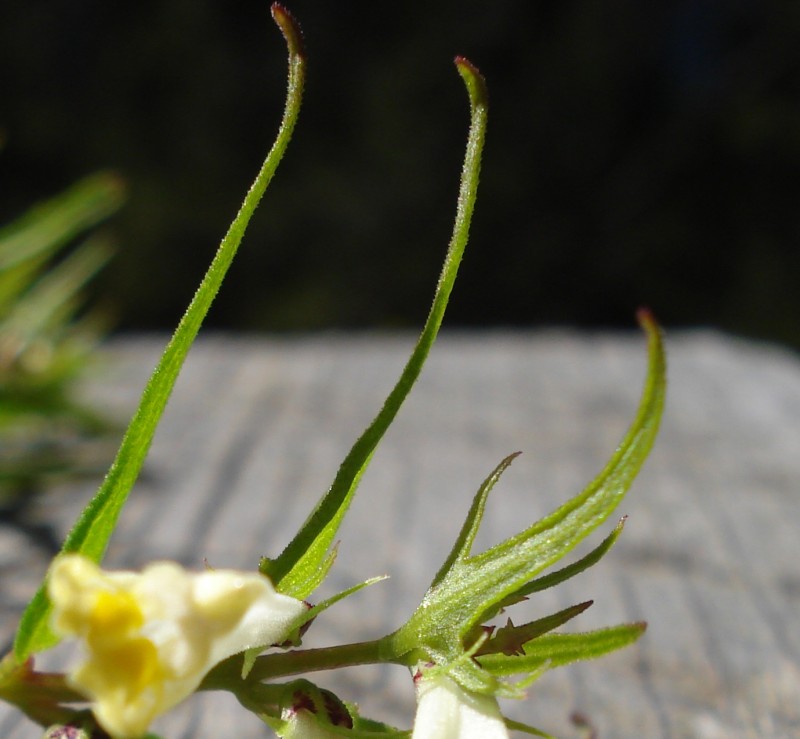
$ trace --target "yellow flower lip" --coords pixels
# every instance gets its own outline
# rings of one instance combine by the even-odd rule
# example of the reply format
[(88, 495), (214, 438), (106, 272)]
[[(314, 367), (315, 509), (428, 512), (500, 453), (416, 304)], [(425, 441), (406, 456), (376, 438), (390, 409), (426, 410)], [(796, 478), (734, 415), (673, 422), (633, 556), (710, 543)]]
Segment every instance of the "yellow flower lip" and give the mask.
[(131, 593), (123, 591), (118, 593), (100, 592), (97, 596), (96, 602), (91, 612), (89, 624), (90, 633), (99, 633), (108, 632), (114, 634), (126, 633), (141, 626), (144, 619), (136, 599)]
[(97, 720), (113, 737), (137, 737), (145, 734), (153, 719), (191, 694), (214, 665), (233, 654), (283, 641), (307, 608), (303, 602), (276, 592), (269, 579), (260, 574), (226, 570), (189, 573), (173, 561), (152, 563), (140, 573), (126, 571), (106, 572), (82, 555), (67, 554), (55, 559), (47, 586), (54, 607), (51, 627), (58, 635), (82, 639), (87, 659), (69, 674), (70, 682), (90, 700)]

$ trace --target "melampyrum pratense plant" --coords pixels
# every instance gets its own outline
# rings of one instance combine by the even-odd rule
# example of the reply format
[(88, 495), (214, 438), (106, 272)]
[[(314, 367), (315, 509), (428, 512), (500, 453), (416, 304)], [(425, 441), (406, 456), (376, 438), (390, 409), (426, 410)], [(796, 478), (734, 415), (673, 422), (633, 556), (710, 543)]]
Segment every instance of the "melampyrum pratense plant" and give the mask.
[[(543, 618), (494, 629), (484, 624), (535, 593), (558, 584), (598, 562), (621, 534), (621, 522), (588, 554), (566, 566), (545, 572), (609, 517), (627, 491), (654, 441), (665, 396), (665, 361), (658, 328), (646, 311), (638, 316), (648, 338), (649, 368), (638, 411), (632, 425), (604, 469), (582, 492), (530, 527), (480, 553), (471, 551), (489, 493), (515, 455), (505, 458), (480, 486), (451, 551), (434, 576), (420, 606), (390, 633), (376, 640), (312, 649), (300, 648), (305, 629), (328, 608), (376, 580), (364, 581), (329, 599), (312, 605), (314, 592), (334, 564), (336, 534), (372, 454), (417, 379), (438, 332), (464, 249), (474, 206), (487, 119), (487, 91), (479, 71), (463, 56), (454, 60), (469, 97), (471, 117), (453, 234), (428, 317), (409, 359), (382, 408), (343, 461), (332, 484), (287, 546), (274, 558), (262, 557), (253, 573), (207, 569), (193, 575), (172, 562), (155, 562), (140, 572), (105, 572), (99, 566), (125, 501), (140, 470), (178, 372), (239, 245), (248, 222), (283, 156), (299, 111), (306, 63), (298, 24), (277, 2), (271, 11), (289, 46), (288, 96), (277, 138), (146, 388), (108, 475), (73, 527), (40, 588), (21, 619), (13, 649), (0, 664), (0, 695), (47, 729), (46, 737), (109, 736), (127, 739), (146, 736), (152, 720), (197, 690), (227, 690), (282, 737), (507, 737), (510, 729), (546, 737), (544, 732), (502, 717), (497, 698), (518, 698), (545, 670), (578, 660), (594, 658), (635, 641), (645, 629), (640, 622), (583, 633), (554, 633), (555, 629), (586, 609), (588, 601)], [(402, 730), (359, 716), (356, 707), (298, 675), (366, 663), (391, 663), (407, 669), (416, 689), (418, 707), (412, 730)], [(68, 636), (84, 642), (85, 660), (67, 675), (36, 672), (33, 657)]]

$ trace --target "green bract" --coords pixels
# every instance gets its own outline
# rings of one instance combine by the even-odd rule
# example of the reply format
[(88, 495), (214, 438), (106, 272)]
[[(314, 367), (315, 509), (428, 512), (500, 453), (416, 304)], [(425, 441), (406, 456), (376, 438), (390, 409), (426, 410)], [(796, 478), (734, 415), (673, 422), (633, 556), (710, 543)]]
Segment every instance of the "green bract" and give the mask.
[[(526, 655), (526, 648), (533, 640), (575, 616), (590, 605), (585, 603), (541, 620), (514, 627), (510, 623), (491, 637), (475, 627), (497, 615), (501, 609), (521, 600), (531, 593), (553, 585), (581, 571), (598, 559), (611, 545), (619, 529), (594, 552), (575, 565), (537, 581), (534, 577), (566, 554), (606, 519), (618, 504), (641, 467), (653, 443), (662, 411), (665, 391), (665, 359), (658, 329), (648, 314), (642, 311), (640, 319), (649, 336), (649, 365), (648, 377), (636, 419), (614, 455), (600, 474), (584, 491), (526, 530), (479, 554), (471, 555), (471, 548), (481, 520), (489, 492), (516, 455), (506, 458), (483, 483), (476, 496), (453, 550), (434, 579), (420, 606), (405, 625), (388, 638), (394, 655), (412, 655), (415, 661), (423, 657), (440, 664), (456, 663), (451, 672), (463, 686), (474, 691), (513, 696), (518, 692), (495, 680), (495, 675), (522, 671), (517, 655)], [(621, 627), (621, 633), (633, 639), (641, 633), (642, 625)], [(587, 656), (597, 656), (599, 647), (597, 639), (593, 637), (587, 641)], [(477, 660), (462, 660), (465, 650), (471, 650)], [(495, 656), (485, 667), (480, 656), (490, 654)]]
[[(531, 594), (560, 583), (593, 565), (608, 551), (621, 532), (623, 520), (603, 542), (581, 560), (537, 579), (536, 575), (560, 559), (603, 522), (619, 504), (650, 451), (657, 431), (665, 397), (665, 359), (660, 332), (648, 311), (640, 311), (639, 319), (649, 338), (649, 365), (647, 379), (635, 420), (617, 450), (600, 474), (578, 495), (524, 531), (479, 554), (470, 554), (490, 491), (516, 455), (506, 457), (480, 487), (452, 551), (439, 570), (418, 609), (402, 627), (385, 639), (385, 648), (397, 662), (404, 659), (409, 663), (428, 660), (473, 693), (515, 698), (524, 697), (523, 690), (548, 669), (579, 660), (594, 658), (632, 643), (644, 632), (645, 623), (626, 624), (581, 634), (548, 634), (590, 606), (591, 600), (537, 620), (515, 626), (509, 617), (507, 625), (496, 630), (480, 625)], [(545, 737), (541, 731), (514, 722), (514, 728)], [(516, 685), (502, 679), (518, 675), (524, 676)]]
[[(522, 697), (523, 689), (548, 669), (577, 660), (596, 657), (635, 641), (645, 624), (635, 623), (579, 634), (557, 634), (552, 631), (592, 605), (589, 600), (536, 620), (494, 628), (486, 624), (502, 611), (589, 568), (609, 550), (622, 531), (622, 521), (589, 553), (565, 567), (544, 573), (611, 516), (640, 469), (655, 439), (665, 396), (665, 360), (660, 331), (646, 310), (638, 318), (648, 338), (648, 373), (637, 414), (623, 440), (603, 470), (582, 492), (535, 524), (481, 553), (471, 552), (490, 491), (516, 455), (505, 458), (479, 488), (451, 552), (437, 572), (421, 604), (397, 630), (376, 640), (311, 649), (299, 649), (304, 631), (331, 606), (381, 578), (358, 583), (283, 624), (279, 645), (257, 646), (218, 662), (206, 675), (198, 690), (227, 690), (282, 737), (407, 737), (409, 733), (360, 717), (356, 708), (305, 679), (279, 684), (277, 678), (365, 663), (395, 663), (413, 671), (419, 702), (418, 737), (432, 736), (439, 731), (439, 707), (443, 712), (442, 724), (453, 737), (476, 736), (463, 727), (471, 721), (483, 722), (493, 736), (505, 736), (508, 728), (546, 737), (540, 730), (501, 718), (497, 697)], [(380, 441), (416, 381), (439, 331), (467, 241), (476, 195), (487, 120), (487, 93), (483, 77), (467, 59), (454, 60), (468, 92), (470, 124), (453, 233), (428, 317), (408, 361), (381, 409), (342, 463), (331, 486), (278, 557), (260, 559), (259, 570), (282, 595), (305, 601), (324, 580), (335, 560), (335, 538), (361, 478)], [(284, 7), (274, 3), (272, 11), (290, 50), (288, 94), (278, 137), (145, 390), (109, 474), (68, 535), (62, 550), (100, 562), (124, 503), (136, 479), (181, 366), (238, 247), (246, 227), (288, 144), (301, 103), (305, 62), (299, 27)], [(69, 704), (93, 698), (76, 693), (64, 675), (35, 673), (27, 657), (57, 642), (48, 625), (52, 607), (44, 583), (22, 618), (13, 652), (0, 663), (0, 695), (43, 725), (69, 723), (89, 730), (94, 725), (86, 713), (75, 714)], [(121, 598), (118, 610), (90, 599), (77, 601), (69, 634), (88, 632), (80, 620), (87, 611), (95, 634), (102, 635), (97, 619), (126, 613), (126, 639), (133, 649), (147, 649), (147, 633), (138, 634), (137, 606)], [(104, 582), (120, 582), (120, 576), (95, 575)], [(101, 572), (93, 565), (76, 567), (76, 571)]]

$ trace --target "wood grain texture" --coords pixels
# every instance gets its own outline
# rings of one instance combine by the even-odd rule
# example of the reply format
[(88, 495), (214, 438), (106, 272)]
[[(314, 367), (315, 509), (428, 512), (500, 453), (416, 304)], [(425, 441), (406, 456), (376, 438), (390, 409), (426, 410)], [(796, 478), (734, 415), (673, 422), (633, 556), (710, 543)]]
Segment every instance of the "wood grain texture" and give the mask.
[[(800, 536), (800, 360), (787, 352), (703, 332), (668, 336), (669, 386), (666, 416), (655, 451), (618, 513), (630, 516), (620, 543), (595, 569), (514, 609), (514, 620), (530, 619), (590, 597), (596, 604), (573, 624), (582, 630), (627, 620), (648, 620), (649, 630), (637, 645), (604, 660), (555, 670), (532, 687), (528, 701), (506, 705), (507, 713), (565, 738), (581, 736), (568, 717), (576, 709), (590, 718), (602, 739), (655, 737), (780, 739), (800, 735)], [(491, 496), (478, 546), (489, 545), (529, 524), (576, 492), (602, 467), (633, 415), (646, 365), (642, 336), (496, 332), (445, 335), (434, 350), (424, 375), (372, 461), (341, 536), (340, 557), (319, 598), (378, 573), (393, 577), (330, 610), (308, 634), (307, 646), (371, 638), (394, 629), (415, 607), (459, 529), (472, 495), (486, 474), (509, 452), (523, 450)], [(260, 555), (278, 553), (332, 479), (337, 465), (376, 410), (401, 369), (412, 343), (410, 336), (334, 335), (289, 339), (203, 338), (192, 352), (106, 560), (110, 567), (137, 567), (155, 558), (173, 558), (189, 566), (254, 567)], [(0, 522), (0, 637), (8, 645), (17, 618), (43, 572), (52, 550), (97, 484), (85, 480), (51, 491)], [(156, 338), (120, 340), (108, 347), (105, 365), (87, 392), (99, 406), (123, 420), (131, 410), (164, 342)], [(413, 689), (404, 669), (368, 667), (319, 676), (319, 682), (361, 704), (367, 714), (406, 727), (413, 716)], [(158, 730), (171, 739), (269, 736), (269, 732), (225, 695), (202, 695), (160, 720)], [(15, 739), (38, 738), (37, 728), (2, 706), (0, 736)], [(67, 657), (57, 650), (44, 664), (59, 665)]]

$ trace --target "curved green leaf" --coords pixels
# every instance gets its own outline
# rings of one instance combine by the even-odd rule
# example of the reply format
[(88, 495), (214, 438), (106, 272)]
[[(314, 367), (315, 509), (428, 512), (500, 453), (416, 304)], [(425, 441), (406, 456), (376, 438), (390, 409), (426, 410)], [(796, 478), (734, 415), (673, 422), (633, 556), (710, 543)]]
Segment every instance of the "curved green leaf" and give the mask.
[[(289, 72), (288, 91), (284, 113), (277, 137), (239, 211), (222, 241), (204, 278), (143, 392), (139, 407), (126, 432), (116, 458), (99, 490), (83, 511), (63, 544), (62, 552), (79, 552), (97, 562), (101, 560), (122, 508), (144, 462), (156, 429), (183, 363), (237, 250), (250, 219), (275, 172), (291, 137), (301, 103), (305, 66), (299, 30), (291, 15), (276, 3), (272, 9), (274, 18), (284, 35), (289, 49)], [(53, 646), (58, 640), (48, 627), (50, 607), (44, 581), (23, 615), (15, 640), (14, 653), (21, 662), (30, 654)]]
[(262, 559), (260, 571), (271, 578), (280, 592), (299, 598), (306, 598), (324, 579), (333, 561), (329, 551), (361, 478), (377, 446), (417, 379), (438, 333), (468, 238), (479, 178), (481, 156), (486, 130), (488, 97), (484, 80), (477, 69), (464, 57), (457, 57), (455, 62), (468, 90), (471, 110), (470, 128), (462, 174), (454, 229), (428, 317), (413, 351), (396, 384), (376, 417), (355, 443), (342, 463), (328, 492), (324, 495), (296, 535), (276, 559)]

